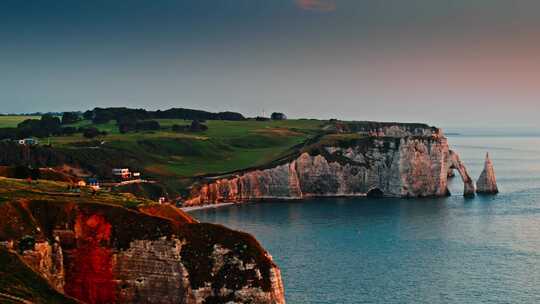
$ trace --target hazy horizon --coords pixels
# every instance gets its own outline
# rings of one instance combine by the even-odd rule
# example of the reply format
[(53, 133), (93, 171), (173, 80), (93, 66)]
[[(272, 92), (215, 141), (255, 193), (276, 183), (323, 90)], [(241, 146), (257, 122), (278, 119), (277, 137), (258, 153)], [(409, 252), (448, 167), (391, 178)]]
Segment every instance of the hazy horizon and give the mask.
[(151, 109), (181, 107), (215, 111), (237, 111), (250, 117), (280, 111), (291, 117), (422, 122), (443, 127), (540, 127), (537, 117), (540, 92), (540, 21), (537, 16), (540, 3), (529, 1), (480, 0), (473, 2), (462, 0), (445, 2), (424, 0), (379, 2), (359, 0), (252, 0), (114, 1), (8, 1), (0, 3), (0, 69), (4, 76), (0, 86), (0, 113), (56, 112), (91, 109), (97, 107), (121, 106)]

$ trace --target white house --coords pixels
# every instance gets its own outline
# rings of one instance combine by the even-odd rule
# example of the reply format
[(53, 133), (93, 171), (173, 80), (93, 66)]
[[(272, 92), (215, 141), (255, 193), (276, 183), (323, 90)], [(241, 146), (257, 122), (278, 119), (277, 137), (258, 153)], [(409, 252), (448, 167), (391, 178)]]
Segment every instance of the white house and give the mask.
[(133, 175), (131, 171), (130, 173), (130, 169), (126, 168), (116, 168), (112, 170), (113, 177), (114, 176), (121, 179), (130, 179)]
[(39, 143), (40, 142), (36, 139), (32, 138), (26, 138), (18, 141), (19, 144), (22, 145), (38, 145)]

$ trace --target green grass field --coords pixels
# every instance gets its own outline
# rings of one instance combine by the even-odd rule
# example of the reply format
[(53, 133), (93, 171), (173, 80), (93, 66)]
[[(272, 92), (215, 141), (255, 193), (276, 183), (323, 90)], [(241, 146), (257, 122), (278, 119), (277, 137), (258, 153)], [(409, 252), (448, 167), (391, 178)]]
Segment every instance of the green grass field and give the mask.
[(287, 153), (294, 146), (300, 144), (309, 138), (319, 133), (325, 121), (313, 120), (257, 121), (252, 120), (242, 121), (207, 121), (208, 130), (204, 132), (173, 132), (170, 128), (174, 125), (189, 125), (191, 121), (175, 119), (159, 119), (162, 130), (158, 131), (120, 133), (114, 121), (108, 123), (94, 125), (89, 121), (82, 121), (70, 126), (75, 127), (95, 127), (109, 134), (91, 140), (85, 138), (80, 134), (42, 139), (42, 142), (49, 142), (55, 147), (73, 149), (86, 143), (96, 145), (96, 140), (105, 143), (99, 147), (116, 150), (120, 155), (123, 151), (136, 152), (146, 172), (156, 177), (183, 178), (209, 174), (219, 174), (265, 164)]
[(40, 116), (0, 116), (0, 128), (17, 127), (17, 125), (25, 120), (30, 119), (40, 119)]
[[(107, 135), (92, 139), (86, 139), (80, 133), (69, 136), (58, 136), (40, 139), (42, 143), (49, 143), (54, 147), (73, 152), (81, 146), (92, 146), (105, 149), (113, 150), (115, 157), (120, 158), (124, 152), (135, 153), (139, 164), (147, 173), (155, 177), (180, 178), (187, 178), (199, 175), (218, 174), (247, 168), (262, 165), (284, 155), (293, 147), (320, 133), (322, 126), (327, 122), (315, 120), (257, 121), (253, 120), (239, 121), (209, 121), (205, 122), (209, 129), (204, 132), (173, 132), (170, 128), (174, 125), (189, 125), (191, 121), (176, 119), (158, 119), (162, 129), (158, 131), (120, 133), (115, 121), (103, 124), (94, 124), (90, 121), (84, 120), (69, 126), (76, 127), (95, 127), (102, 131), (106, 131)], [(14, 127), (23, 120), (37, 117), (23, 116), (0, 116), (0, 126), (7, 127)], [(95, 162), (100, 157), (89, 155), (89, 161)], [(94, 150), (98, 155), (100, 150)]]

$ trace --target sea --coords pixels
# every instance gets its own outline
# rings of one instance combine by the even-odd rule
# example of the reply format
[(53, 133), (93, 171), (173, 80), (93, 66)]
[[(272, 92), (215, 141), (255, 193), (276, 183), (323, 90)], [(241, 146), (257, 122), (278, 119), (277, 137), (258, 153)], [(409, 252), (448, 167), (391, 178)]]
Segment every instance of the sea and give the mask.
[(489, 152), (494, 164), (501, 193), (495, 196), (480, 196), (470, 199), (462, 197), (463, 185), (458, 175), (450, 181), (451, 198), (404, 199), (334, 198), (256, 203), (195, 211), (191, 214), (203, 222), (217, 223), (253, 234), (269, 252), (282, 271), (287, 303), (297, 304), (376, 303), (540, 303), (540, 134), (507, 134), (464, 131), (448, 136), (451, 147), (460, 154), (472, 177), (476, 179), (483, 168), (485, 153)]

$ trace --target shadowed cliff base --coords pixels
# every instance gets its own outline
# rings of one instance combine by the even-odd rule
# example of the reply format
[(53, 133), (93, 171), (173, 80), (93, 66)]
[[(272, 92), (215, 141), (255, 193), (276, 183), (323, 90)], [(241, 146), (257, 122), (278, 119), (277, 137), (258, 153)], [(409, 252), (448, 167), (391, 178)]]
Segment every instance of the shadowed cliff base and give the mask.
[(368, 191), (366, 196), (369, 198), (383, 198), (384, 196), (384, 195), (383, 191), (377, 188), (375, 188)]

